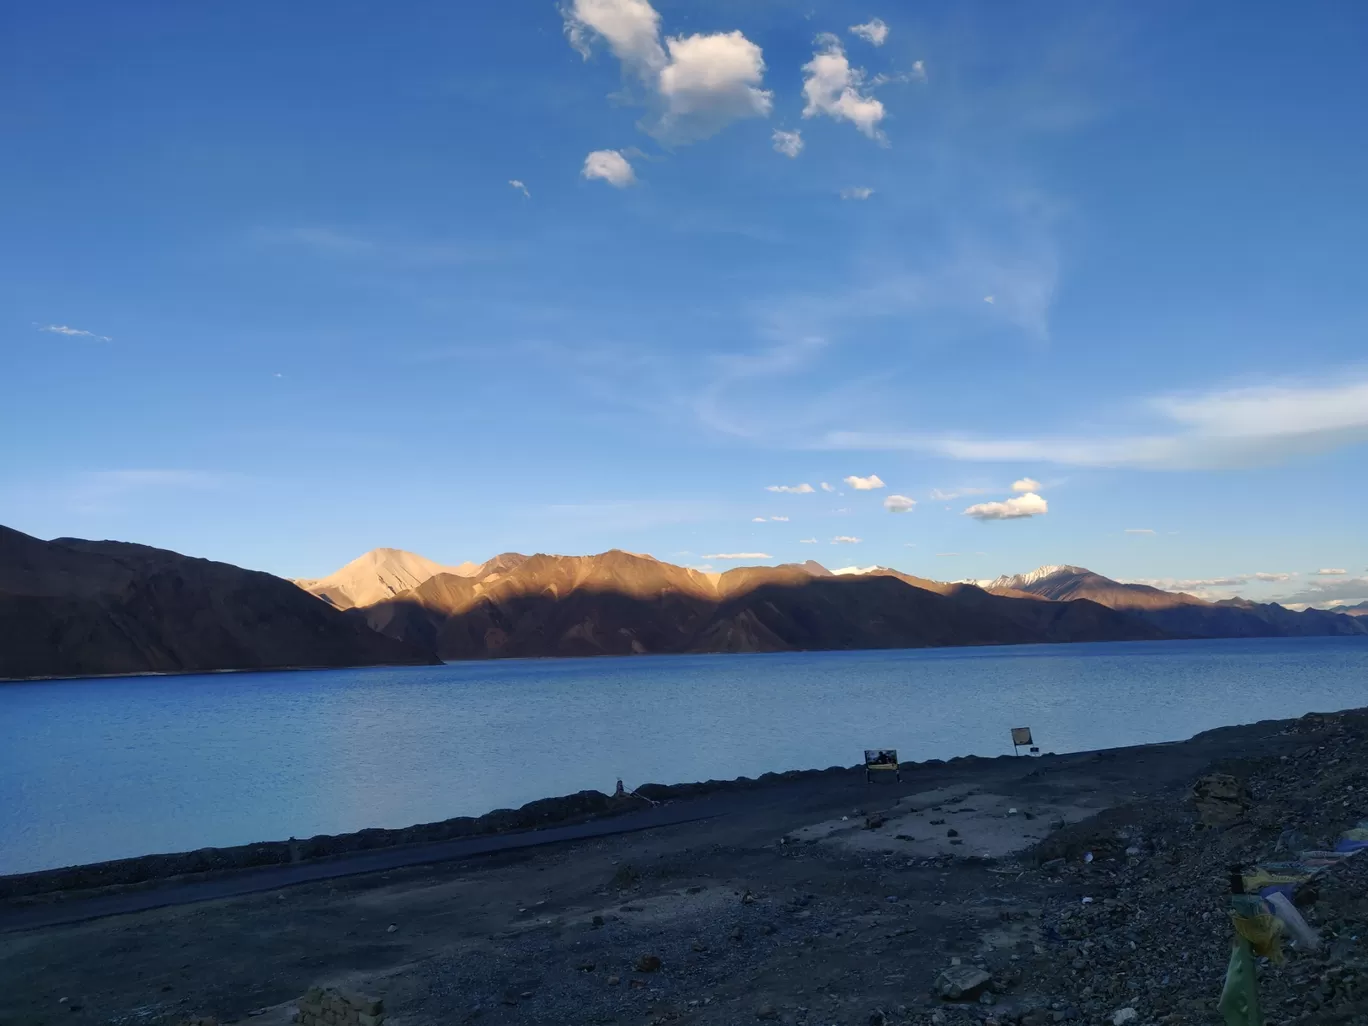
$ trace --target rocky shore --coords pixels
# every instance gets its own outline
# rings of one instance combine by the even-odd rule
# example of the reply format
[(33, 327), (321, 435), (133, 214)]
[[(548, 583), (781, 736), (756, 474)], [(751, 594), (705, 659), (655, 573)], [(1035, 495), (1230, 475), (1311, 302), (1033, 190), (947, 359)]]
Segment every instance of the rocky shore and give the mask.
[[(843, 769), (731, 785), (730, 813), (700, 822), (343, 880), (0, 937), (0, 1022), (150, 1025), (204, 1018), (284, 1026), (310, 986), (349, 988), (383, 999), (388, 1025), (545, 1023), (718, 1024), (781, 1022), (802, 1026), (1204, 1026), (1223, 1021), (1217, 1005), (1231, 948), (1230, 867), (1275, 864), (1329, 846), (1368, 815), (1368, 713), (1354, 712), (1226, 728), (1181, 743), (1036, 759), (976, 759), (907, 768), (902, 782), (865, 783), (861, 774)], [(1315, 951), (1286, 941), (1284, 962), (1261, 960), (1256, 971), (1264, 1013), (1270, 1026), (1368, 1023), (1368, 856), (1348, 857), (1296, 888), (1296, 903), (1320, 941)], [(590, 796), (579, 814), (607, 814), (604, 796)]]

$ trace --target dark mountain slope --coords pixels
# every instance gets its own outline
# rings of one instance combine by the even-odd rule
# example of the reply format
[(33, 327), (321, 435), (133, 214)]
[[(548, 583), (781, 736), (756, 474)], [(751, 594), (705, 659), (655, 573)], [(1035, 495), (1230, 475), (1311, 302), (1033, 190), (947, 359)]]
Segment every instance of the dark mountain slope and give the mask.
[(135, 544), (62, 539), (46, 542), (0, 526), (0, 678), (313, 666), (337, 666), (434, 662), (431, 649), (385, 637), (315, 599), (290, 582), (262, 573)]

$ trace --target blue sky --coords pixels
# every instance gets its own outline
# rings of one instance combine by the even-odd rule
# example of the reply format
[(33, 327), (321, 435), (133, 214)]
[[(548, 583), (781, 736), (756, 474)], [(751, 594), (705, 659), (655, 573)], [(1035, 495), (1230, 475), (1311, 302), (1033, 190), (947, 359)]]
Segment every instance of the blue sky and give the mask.
[(992, 576), (1054, 562), (1082, 563), (1108, 575), (1296, 601), (1367, 598), (1368, 330), (1368, 137), (1361, 127), (1368, 12), (1360, 3), (1063, 4), (686, 2), (159, 4), (32, 4), (7, 11), (0, 76), (0, 430), (0, 522), (34, 534), (131, 539), (293, 576), (320, 576), (372, 546), (396, 545), (451, 563), (508, 550), (584, 553), (618, 546), (695, 566), (817, 558), (830, 566), (883, 564), (942, 579)]

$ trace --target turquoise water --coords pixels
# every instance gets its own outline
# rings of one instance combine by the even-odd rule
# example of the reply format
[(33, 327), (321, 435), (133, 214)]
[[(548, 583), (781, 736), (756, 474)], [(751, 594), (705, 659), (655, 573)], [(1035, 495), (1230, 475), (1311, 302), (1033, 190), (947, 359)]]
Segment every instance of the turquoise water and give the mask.
[(500, 661), (428, 667), (154, 677), (0, 685), (0, 874), (128, 856), (435, 821), (613, 783), (676, 782), (859, 762), (863, 747), (896, 747), (904, 760), (1010, 753), (1009, 727), (1030, 725), (1042, 750), (1059, 752), (1183, 738), (1218, 725), (1368, 705), (1368, 638), (1314, 638), (882, 651)]

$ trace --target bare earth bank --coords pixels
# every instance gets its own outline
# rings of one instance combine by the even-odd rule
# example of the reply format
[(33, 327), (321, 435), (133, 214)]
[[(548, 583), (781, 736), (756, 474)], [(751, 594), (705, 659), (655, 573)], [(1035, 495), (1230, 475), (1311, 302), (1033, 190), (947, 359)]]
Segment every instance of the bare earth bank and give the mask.
[[(1278, 841), (1322, 848), (1368, 813), (1368, 713), (1351, 713), (1226, 728), (1179, 743), (1037, 759), (959, 760), (909, 769), (901, 782), (866, 783), (859, 771), (827, 772), (737, 789), (716, 817), (700, 822), (291, 887), (274, 892), (153, 910), (72, 925), (0, 934), (0, 1024), (170, 1023), (201, 1015), (282, 1025), (311, 984), (347, 986), (384, 999), (388, 1023), (873, 1023), (1106, 1023), (1133, 1007), (1133, 1024), (1212, 1023), (1230, 944), (1226, 866), (1278, 857)], [(1293, 952), (1285, 966), (1260, 970), (1269, 1022), (1368, 1022), (1368, 858), (1355, 858), (1318, 880), (1302, 911), (1327, 941), (1317, 955)], [(1230, 827), (1200, 828), (1188, 797), (1193, 781), (1214, 766), (1235, 774), (1248, 789), (1247, 809)], [(949, 1001), (935, 993), (936, 976), (956, 959), (993, 977), (971, 1000)]]

